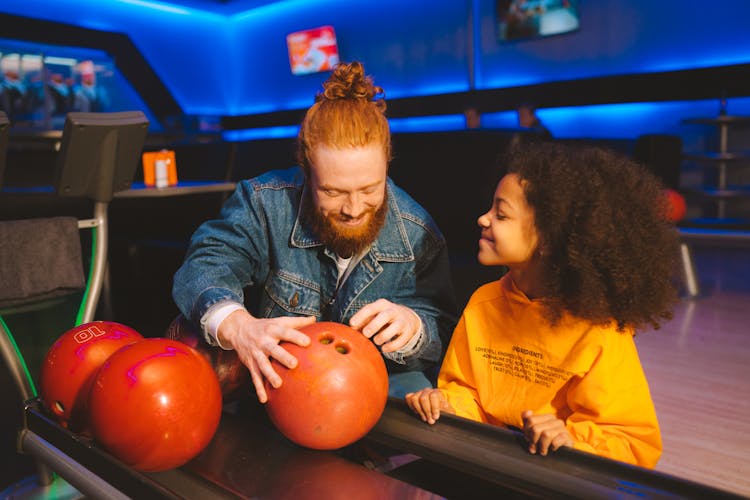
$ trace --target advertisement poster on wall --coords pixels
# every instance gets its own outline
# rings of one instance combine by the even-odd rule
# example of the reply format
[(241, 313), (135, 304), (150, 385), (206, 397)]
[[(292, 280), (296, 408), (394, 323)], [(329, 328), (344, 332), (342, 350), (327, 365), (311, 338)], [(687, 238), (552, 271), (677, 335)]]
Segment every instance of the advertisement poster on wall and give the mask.
[(292, 73), (296, 75), (307, 74), (331, 70), (339, 61), (338, 47), (333, 26), (323, 26), (316, 28), (295, 32), (287, 35), (287, 42), (290, 64)]

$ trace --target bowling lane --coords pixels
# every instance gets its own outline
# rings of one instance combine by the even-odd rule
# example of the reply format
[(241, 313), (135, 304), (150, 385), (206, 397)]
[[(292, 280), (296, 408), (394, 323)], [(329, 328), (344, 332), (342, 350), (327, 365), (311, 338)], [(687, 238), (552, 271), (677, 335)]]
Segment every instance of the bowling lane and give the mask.
[[(43, 414), (37, 401), (26, 409), (29, 434), (47, 443), (55, 458), (68, 457), (73, 465), (57, 471), (77, 488), (79, 482), (98, 478), (132, 498), (291, 498), (295, 499), (316, 498), (490, 498), (553, 497), (602, 498), (741, 498), (729, 493), (685, 480), (573, 450), (562, 450), (549, 457), (532, 456), (525, 451), (520, 433), (480, 424), (448, 415), (432, 426), (423, 423), (414, 416), (401, 400), (390, 399), (382, 418), (365, 439), (337, 452), (309, 450), (293, 444), (274, 428), (261, 405), (254, 402), (243, 403), (224, 413), (217, 433), (204, 451), (181, 468), (157, 473), (140, 473), (127, 467), (86, 439), (68, 432)], [(375, 463), (392, 454), (412, 454), (423, 457), (384, 473), (362, 466), (364, 457)]]
[[(430, 490), (450, 498), (457, 495), (475, 498), (491, 498), (502, 490), (504, 497), (512, 496), (549, 498), (554, 497), (587, 498), (742, 498), (736, 495), (704, 485), (569, 448), (564, 448), (547, 457), (529, 454), (521, 433), (445, 414), (432, 426), (423, 423), (409, 410), (404, 401), (391, 398), (384, 414), (366, 438), (400, 451), (419, 455), (424, 460), (412, 462), (390, 474), (414, 485), (429, 485)], [(445, 477), (450, 477), (450, 484), (439, 484)], [(462, 489), (456, 490), (454, 484), (459, 484)]]
[(259, 498), (320, 499), (327, 498), (358, 499), (411, 498), (430, 499), (439, 497), (408, 483), (369, 469), (360, 464), (349, 461), (336, 452), (306, 449), (292, 443), (273, 427), (260, 404), (249, 403), (234, 414), (225, 412), (218, 432), (207, 448), (198, 456), (181, 468), (225, 490), (244, 496)]
[(87, 496), (116, 498), (112, 490), (131, 498), (182, 498), (186, 499), (259, 498), (279, 499), (334, 498), (416, 498), (428, 500), (440, 497), (408, 483), (372, 470), (343, 458), (334, 452), (309, 450), (291, 443), (272, 426), (262, 406), (256, 404), (238, 414), (225, 412), (216, 434), (201, 454), (180, 468), (154, 473), (144, 473), (133, 470), (102, 450), (90, 439), (67, 431), (45, 415), (38, 401), (33, 401), (26, 409), (28, 430), (22, 432), (25, 449), (40, 457), (65, 479)]

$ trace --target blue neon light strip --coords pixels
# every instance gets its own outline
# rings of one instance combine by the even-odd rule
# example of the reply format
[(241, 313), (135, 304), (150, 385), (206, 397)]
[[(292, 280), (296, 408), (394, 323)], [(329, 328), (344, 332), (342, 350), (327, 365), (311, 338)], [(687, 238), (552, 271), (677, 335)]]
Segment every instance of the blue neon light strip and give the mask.
[(232, 142), (238, 142), (247, 141), (268, 139), (289, 138), (296, 137), (299, 131), (299, 126), (284, 126), (225, 131), (222, 134), (222, 138), (227, 141)]
[(390, 128), (393, 133), (401, 133), (431, 131), (443, 131), (460, 130), (465, 127), (465, 119), (463, 115), (452, 115), (443, 115), (424, 117), (396, 118), (389, 120)]
[[(700, 101), (683, 101), (615, 104), (539, 109), (537, 114), (556, 138), (634, 138), (643, 133), (670, 133), (679, 135), (686, 132), (683, 120), (687, 118), (715, 116), (718, 110), (718, 101), (709, 99)], [(464, 115), (445, 115), (389, 119), (392, 133), (456, 131), (465, 129)], [(234, 142), (296, 137), (300, 127), (296, 125), (228, 131), (223, 133), (223, 139)], [(516, 111), (511, 110), (481, 115), (482, 129), (512, 129), (518, 127)], [(729, 113), (739, 115), (750, 115), (750, 97), (729, 99)]]
[(120, 2), (150, 9), (157, 10), (171, 14), (188, 15), (191, 13), (188, 9), (177, 7), (173, 5), (157, 2), (141, 0), (119, 0)]

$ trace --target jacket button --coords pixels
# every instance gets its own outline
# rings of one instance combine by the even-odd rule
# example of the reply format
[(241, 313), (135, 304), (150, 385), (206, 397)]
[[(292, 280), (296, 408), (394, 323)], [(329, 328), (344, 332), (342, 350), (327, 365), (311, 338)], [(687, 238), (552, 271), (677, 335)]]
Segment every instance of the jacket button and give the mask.
[(297, 306), (299, 303), (299, 295), (296, 291), (289, 301), (289, 305), (292, 307), (297, 307)]

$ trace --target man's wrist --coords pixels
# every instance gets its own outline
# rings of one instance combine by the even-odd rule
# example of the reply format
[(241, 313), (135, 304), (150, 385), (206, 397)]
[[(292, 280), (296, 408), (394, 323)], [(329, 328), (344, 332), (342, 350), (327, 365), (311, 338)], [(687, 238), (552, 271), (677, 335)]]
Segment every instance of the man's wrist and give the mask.
[(232, 347), (221, 342), (218, 332), (223, 321), (231, 314), (236, 311), (245, 309), (242, 304), (232, 301), (223, 301), (211, 306), (201, 319), (201, 327), (207, 340), (211, 345), (215, 345), (225, 350), (232, 350)]
[(425, 335), (423, 324), (420, 317), (420, 322), (417, 331), (411, 338), (402, 348), (396, 351), (407, 356), (412, 353), (420, 342), (423, 335)]

